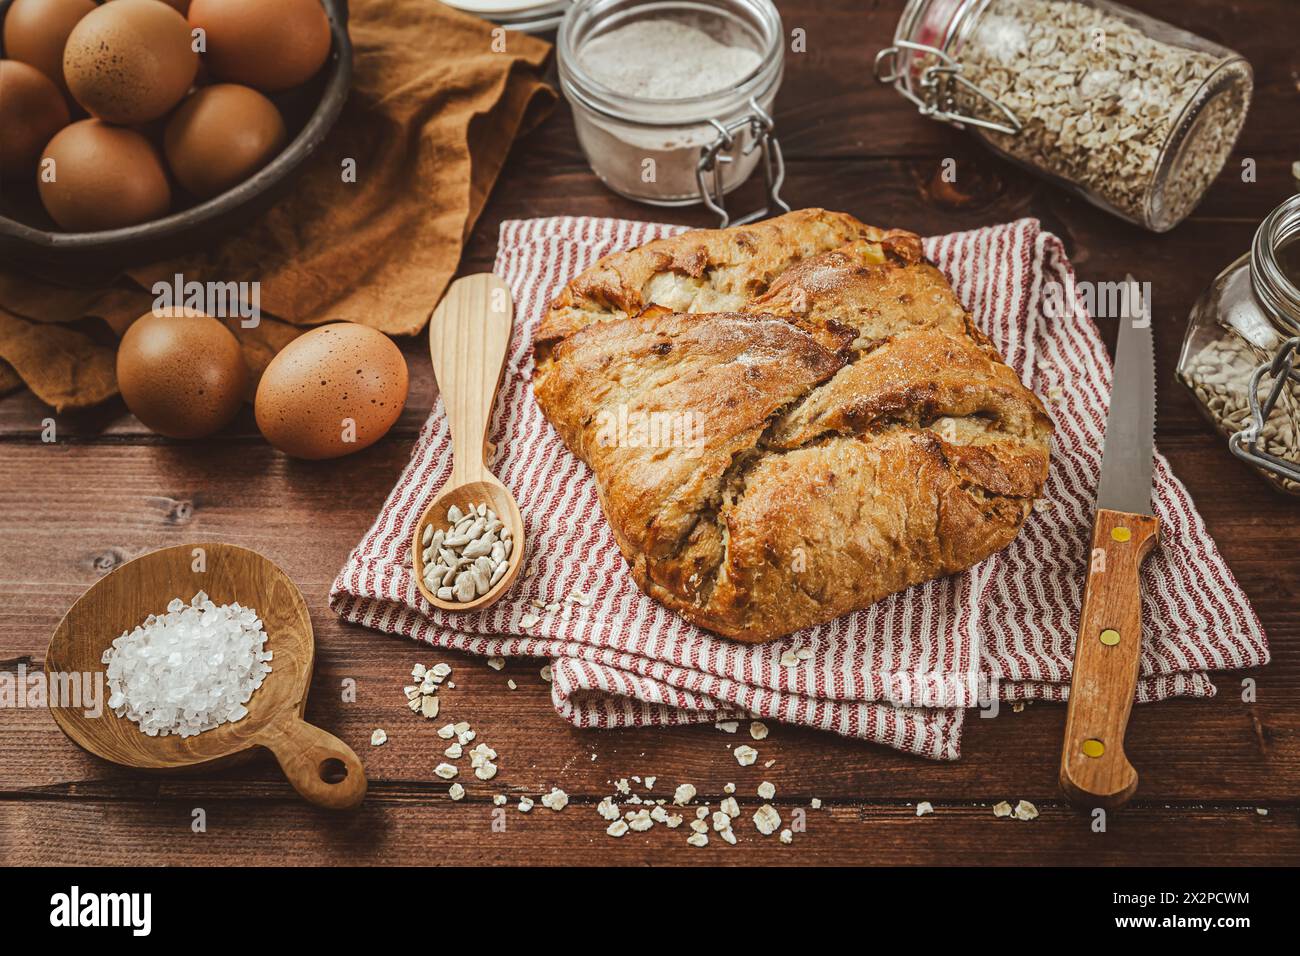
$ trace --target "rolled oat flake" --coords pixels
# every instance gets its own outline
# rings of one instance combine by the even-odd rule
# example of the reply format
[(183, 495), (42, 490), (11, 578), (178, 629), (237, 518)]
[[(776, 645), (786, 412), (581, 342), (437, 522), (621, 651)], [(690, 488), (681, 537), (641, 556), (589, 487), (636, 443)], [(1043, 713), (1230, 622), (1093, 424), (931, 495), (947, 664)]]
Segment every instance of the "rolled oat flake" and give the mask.
[(894, 43), (876, 55), (876, 79), (893, 85), (926, 115), (970, 130), (995, 152), (1075, 192), (1106, 211), (1158, 233), (1172, 229), (1192, 211), (1223, 167), (1244, 124), (1253, 88), (1252, 68), (1239, 54), (1160, 21), (1104, 0), (910, 0), (896, 30)]

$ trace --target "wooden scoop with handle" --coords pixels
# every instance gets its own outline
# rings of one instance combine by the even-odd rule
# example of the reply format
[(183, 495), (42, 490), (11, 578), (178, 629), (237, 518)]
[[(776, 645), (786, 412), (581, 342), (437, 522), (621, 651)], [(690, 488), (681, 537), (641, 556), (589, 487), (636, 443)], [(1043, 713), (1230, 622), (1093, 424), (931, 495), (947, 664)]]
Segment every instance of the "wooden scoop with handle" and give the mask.
[[(169, 772), (231, 765), (253, 756), (259, 747), (271, 750), (294, 789), (308, 801), (327, 808), (346, 809), (360, 804), (368, 786), (361, 762), (349, 745), (303, 719), (314, 659), (314, 637), (309, 613), (299, 590), (279, 567), (258, 553), (229, 544), (202, 542), (157, 550), (118, 567), (88, 589), (69, 610), (54, 633), (44, 664), (48, 675), (72, 676), (101, 685), (98, 713), (87, 699), (49, 698), (53, 718), (74, 743), (105, 760), (143, 770)], [(189, 737), (147, 735), (133, 722), (107, 709), (108, 688), (102, 656), (115, 638), (141, 624), (151, 614), (162, 614), (173, 597), (186, 602), (202, 590), (218, 605), (237, 602), (258, 612), (267, 635), (266, 649), (273, 652), (272, 670), (248, 701), (246, 717)]]
[[(412, 552), (418, 590), (431, 605), (444, 611), (461, 612), (483, 609), (500, 600), (519, 575), (525, 548), (523, 520), (512, 494), (490, 470), (488, 437), (493, 406), (504, 372), (513, 324), (513, 305), (508, 286), (493, 273), (471, 275), (454, 282), (432, 316), (429, 332), (431, 357), (452, 438), (453, 454), (452, 473), (447, 483), (422, 514), (415, 528)], [(514, 541), (504, 574), (488, 591), (467, 602), (441, 600), (426, 581), (422, 542), (425, 528), (446, 529), (448, 509), (454, 504), (463, 512), (484, 503), (510, 531)]]

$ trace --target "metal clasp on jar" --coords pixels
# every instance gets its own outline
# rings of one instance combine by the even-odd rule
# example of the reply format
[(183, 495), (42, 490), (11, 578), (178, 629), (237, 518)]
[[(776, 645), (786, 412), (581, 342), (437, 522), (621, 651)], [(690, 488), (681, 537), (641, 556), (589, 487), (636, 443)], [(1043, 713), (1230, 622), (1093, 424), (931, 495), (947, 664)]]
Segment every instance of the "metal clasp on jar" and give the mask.
[[(873, 74), (878, 83), (894, 85), (899, 92), (916, 105), (921, 114), (934, 119), (951, 123), (960, 128), (969, 125), (1010, 135), (1018, 135), (1024, 127), (1013, 111), (991, 94), (962, 75), (962, 65), (939, 48), (896, 38), (894, 45), (880, 50), (874, 59)], [(957, 111), (955, 86), (960, 86), (1003, 116), (1007, 122), (1001, 123)], [(924, 95), (915, 94), (898, 69), (899, 59), (903, 51), (934, 57), (938, 61), (922, 69), (916, 81)]]
[[(785, 175), (783, 158), (779, 142), (773, 133), (774, 122), (755, 100), (750, 98), (750, 114), (725, 125), (713, 118), (709, 121), (718, 131), (719, 135), (713, 142), (702, 148), (696, 171), (701, 199), (705, 205), (720, 217), (720, 228), (753, 222), (773, 214), (776, 209), (790, 213), (791, 207), (779, 196)], [(727, 211), (723, 183), (723, 165), (732, 162), (737, 134), (746, 129), (750, 132), (749, 142), (743, 147), (741, 155), (748, 155), (756, 149), (761, 149), (761, 164), (765, 181), (766, 203), (763, 207), (733, 221)]]
[[(1271, 415), (1289, 382), (1300, 385), (1300, 370), (1296, 367), (1300, 352), (1300, 337), (1293, 337), (1283, 343), (1271, 361), (1262, 363), (1252, 374), (1248, 386), (1247, 397), (1251, 414), (1251, 422), (1229, 438), (1230, 451), (1239, 458), (1274, 475), (1295, 482), (1300, 482), (1300, 464), (1271, 454), (1263, 448), (1264, 431)], [(1271, 376), (1272, 384), (1266, 397), (1261, 403), (1259, 390), (1265, 375)]]

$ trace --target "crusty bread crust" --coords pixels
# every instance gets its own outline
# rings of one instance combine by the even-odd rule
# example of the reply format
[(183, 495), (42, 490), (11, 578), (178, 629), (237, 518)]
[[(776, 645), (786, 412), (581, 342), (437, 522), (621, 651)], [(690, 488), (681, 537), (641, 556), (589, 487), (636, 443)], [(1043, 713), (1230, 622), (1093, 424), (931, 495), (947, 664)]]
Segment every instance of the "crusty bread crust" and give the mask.
[(941, 273), (924, 259), (918, 236), (867, 226), (844, 214), (808, 209), (744, 228), (691, 232), (607, 257), (572, 281), (556, 298), (536, 337), (534, 386), (541, 409), (573, 453), (593, 469), (604, 511), (635, 580), (645, 592), (700, 626), (743, 641), (766, 641), (861, 608), (908, 586), (969, 567), (1007, 545), (1017, 534), (1046, 481), (1052, 425), (1043, 408), (975, 327)]

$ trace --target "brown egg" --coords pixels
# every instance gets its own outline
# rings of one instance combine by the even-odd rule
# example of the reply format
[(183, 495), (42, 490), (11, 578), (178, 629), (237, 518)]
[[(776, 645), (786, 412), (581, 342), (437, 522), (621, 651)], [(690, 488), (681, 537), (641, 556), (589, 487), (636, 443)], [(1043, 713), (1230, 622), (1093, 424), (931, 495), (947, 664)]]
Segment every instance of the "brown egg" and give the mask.
[(190, 29), (184, 16), (160, 0), (112, 0), (84, 17), (71, 31), (64, 54), (64, 73), (73, 97), (92, 115), (110, 122), (128, 125), (146, 123), (167, 113), (186, 95), (194, 80), (200, 60), (191, 45)]
[(319, 327), (295, 339), (274, 358), (263, 374), (256, 393), (255, 408), (258, 427), (270, 443), (290, 456), (308, 459), (334, 458), (359, 451), (379, 440), (393, 426), (404, 406), (408, 388), (408, 371), (403, 355), (390, 338), (374, 329), (348, 322)]
[(51, 79), (63, 94), (68, 94), (63, 68), (63, 56), (68, 37), (77, 23), (96, 8), (96, 3), (91, 0), (14, 0), (4, 19), (4, 56), (33, 65)]
[(125, 227), (158, 218), (167, 212), (170, 204), (170, 187), (160, 158), (154, 147), (138, 132), (108, 125), (98, 120), (88, 119), (70, 125), (58, 133), (45, 148), (38, 183), (41, 198), (47, 211), (59, 226), (68, 231), (95, 231)]
[(29, 181), (39, 156), (54, 134), (67, 125), (70, 119), (66, 101), (53, 82), (34, 66), (13, 60), (0, 60), (0, 131), (0, 178), (16, 179), (21, 177)]
[(244, 181), (268, 163), (282, 148), (286, 139), (285, 126), (279, 111), (269, 99), (251, 88), (232, 84), (219, 84), (197, 90), (186, 99), (169, 120), (164, 137), (165, 156), (175, 177), (191, 194), (204, 199), (220, 194)]
[(248, 85), (266, 92), (282, 91), (302, 84), (312, 77), (326, 61), (331, 48), (330, 25), (320, 0), (220, 0), (192, 0), (188, 15), (191, 27), (204, 29), (206, 36), (205, 60), (217, 79)]
[(236, 337), (218, 320), (189, 309), (158, 314), (150, 312), (136, 320), (122, 337), (117, 356), (117, 383), (128, 408), (151, 430), (171, 438), (198, 438), (214, 433), (233, 420), (243, 402), (249, 374)]

